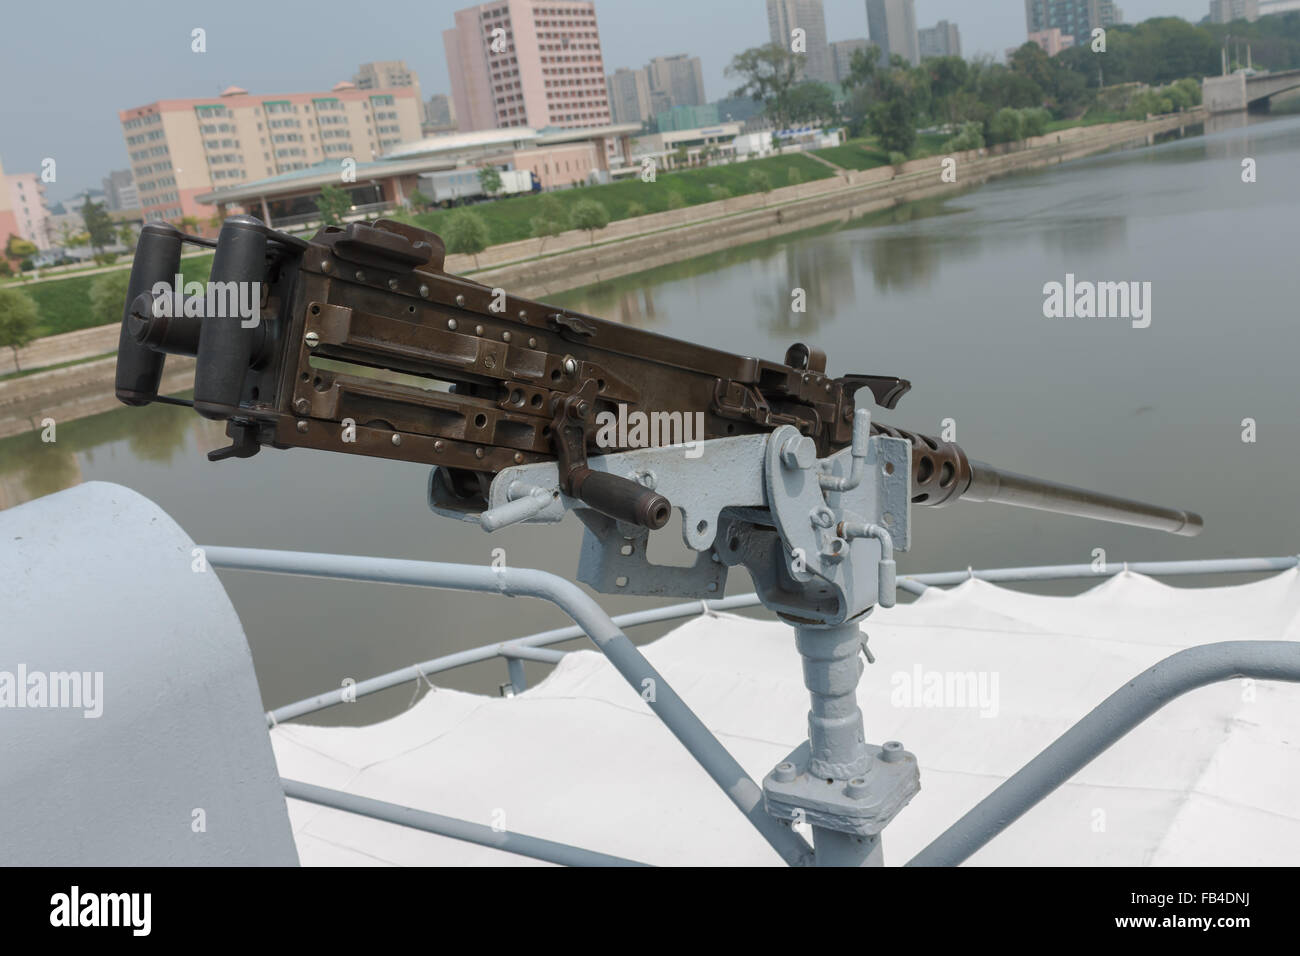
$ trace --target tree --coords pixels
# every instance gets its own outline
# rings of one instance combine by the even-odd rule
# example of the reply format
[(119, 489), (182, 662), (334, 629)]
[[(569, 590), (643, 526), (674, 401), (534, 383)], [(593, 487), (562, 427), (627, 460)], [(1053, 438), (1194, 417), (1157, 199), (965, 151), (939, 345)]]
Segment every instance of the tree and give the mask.
[(320, 194), (315, 202), (323, 224), (337, 226), (342, 224), (342, 217), (350, 212), (352, 205), (352, 199), (348, 192), (333, 184), (328, 184), (322, 187)]
[(918, 115), (914, 99), (909, 93), (906, 83), (906, 71), (893, 70), (879, 79), (880, 101), (874, 103), (868, 113), (868, 123), (879, 139), (882, 148), (889, 152), (910, 153), (916, 145)]
[(587, 230), (589, 234), (589, 241), (594, 245), (594, 231), (605, 228), (609, 222), (609, 215), (607, 209), (599, 202), (589, 199), (584, 199), (574, 205), (571, 216), (572, 222), (575, 228)]
[(495, 196), (502, 188), (502, 179), (499, 171), (494, 166), (486, 165), (479, 169), (478, 176), (480, 185), (484, 192), (490, 196)]
[(412, 208), (417, 211), (422, 211), (426, 210), (432, 206), (432, 200), (417, 188), (411, 194), (408, 198), (408, 200)]
[(116, 271), (104, 273), (95, 279), (89, 290), (90, 309), (96, 325), (107, 325), (122, 322), (129, 288), (130, 271), (125, 268)]
[(134, 229), (130, 223), (122, 223), (117, 232), (117, 238), (119, 243), (125, 248), (129, 250), (135, 246), (137, 239), (137, 235)]
[(530, 221), (533, 236), (542, 240), (539, 249), (539, 253), (544, 249), (545, 241), (550, 238), (560, 235), (568, 228), (566, 213), (561, 203), (552, 195), (544, 195), (538, 200), (537, 213)]
[(877, 70), (881, 57), (881, 51), (878, 45), (871, 44), (864, 50), (860, 49), (853, 52), (850, 59), (850, 71), (848, 76), (842, 81), (842, 85), (846, 90), (874, 88)]
[(116, 228), (111, 216), (106, 210), (103, 204), (95, 203), (88, 198), (82, 208), (81, 213), (89, 239), (89, 243), (93, 251), (98, 252), (115, 242)]
[(795, 54), (778, 44), (770, 44), (765, 46), (750, 48), (735, 56), (725, 71), (727, 76), (741, 79), (743, 83), (730, 94), (735, 97), (748, 97), (763, 105), (765, 112), (778, 128), (789, 127), (789, 94), (799, 81), (800, 70), (806, 57), (802, 54)]
[(69, 247), (73, 244), (71, 241), (74, 235), (73, 229), (69, 222), (65, 220), (59, 223), (58, 230), (60, 245), (65, 247)]
[(766, 172), (760, 169), (752, 169), (747, 176), (747, 185), (749, 190), (753, 192), (766, 193), (770, 192), (772, 187), (771, 181)]
[(35, 302), (25, 290), (11, 288), (0, 288), (0, 347), (10, 347), (14, 356), (15, 367), (20, 369), (18, 352), (35, 338), (38, 315), (38, 309)]
[(469, 254), (474, 256), (475, 270), (478, 266), (477, 255), (487, 247), (489, 239), (489, 231), (481, 217), (472, 211), (461, 209), (452, 214), (447, 221), (445, 232), (446, 247), (448, 251), (458, 254)]
[(35, 244), (10, 232), (5, 246), (4, 255), (8, 258), (17, 260), (36, 255), (39, 250)]
[(1018, 110), (1007, 107), (999, 110), (989, 122), (989, 135), (991, 143), (999, 143), (1014, 142), (1023, 138), (1023, 114)]
[(832, 93), (829, 87), (820, 82), (804, 82), (791, 89), (786, 98), (786, 111), (789, 122), (794, 125), (814, 123), (836, 115)]

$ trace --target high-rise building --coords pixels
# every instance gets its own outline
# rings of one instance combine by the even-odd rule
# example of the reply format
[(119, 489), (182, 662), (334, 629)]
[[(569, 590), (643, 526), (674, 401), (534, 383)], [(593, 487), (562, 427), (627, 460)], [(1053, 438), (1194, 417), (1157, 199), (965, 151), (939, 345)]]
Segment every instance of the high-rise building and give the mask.
[(456, 128), (457, 123), (454, 105), (450, 97), (444, 94), (434, 94), (423, 104), (423, 127), (434, 130), (443, 130)]
[(707, 102), (704, 91), (701, 60), (686, 54), (680, 54), (672, 56), (652, 58), (645, 69), (650, 95), (660, 94), (662, 102), (668, 103), (665, 109), (681, 106), (700, 106)]
[(1025, 0), (1027, 33), (1031, 34), (1057, 28), (1064, 34), (1073, 37), (1076, 44), (1090, 42), (1093, 29), (1110, 27), (1122, 23), (1122, 12), (1113, 0)]
[(767, 0), (768, 23), (771, 42), (788, 50), (792, 50), (793, 34), (794, 29), (803, 29), (805, 40), (803, 78), (829, 83), (834, 81), (834, 67), (828, 42), (822, 0)]
[(174, 220), (188, 215), (206, 219), (213, 211), (195, 201), (197, 195), (329, 161), (369, 162), (400, 143), (419, 140), (421, 107), (415, 87), (361, 90), (346, 81), (323, 93), (253, 95), (234, 85), (212, 98), (157, 101), (118, 113), (145, 221)]
[(4, 251), (10, 235), (33, 242), (40, 250), (47, 250), (52, 244), (50, 215), (45, 196), (45, 185), (37, 173), (12, 173), (7, 175), (0, 166), (0, 259), (4, 259)]
[(131, 172), (132, 171), (128, 169), (111, 171), (109, 175), (102, 180), (106, 207), (109, 211), (121, 211), (129, 209), (137, 209), (140, 205), (138, 195)]
[(912, 65), (919, 65), (920, 59), (914, 0), (867, 0), (866, 4), (870, 42), (880, 48), (883, 60), (887, 63), (896, 54)]
[(360, 66), (352, 81), (356, 88), (366, 90), (413, 87), (418, 90), (419, 84), (417, 75), (407, 67), (404, 61), (377, 61), (365, 63)]
[(612, 121), (594, 3), (589, 0), (499, 0), (455, 12), (455, 27), (442, 33), (459, 128), (466, 131), (516, 126), (578, 128), (605, 125)]
[(919, 55), (922, 60), (934, 57), (961, 57), (961, 43), (959, 30), (957, 25), (942, 19), (937, 25), (931, 28), (923, 28), (918, 31), (918, 43)]
[(1211, 22), (1223, 24), (1239, 20), (1254, 22), (1258, 20), (1261, 14), (1260, 4), (1259, 0), (1210, 0), (1210, 18)]
[(651, 93), (646, 69), (635, 70), (620, 68), (607, 77), (608, 96), (614, 123), (644, 123), (651, 115)]
[(842, 83), (850, 75), (852, 56), (859, 51), (866, 51), (869, 44), (865, 38), (831, 42), (830, 47), (833, 70), (833, 82)]

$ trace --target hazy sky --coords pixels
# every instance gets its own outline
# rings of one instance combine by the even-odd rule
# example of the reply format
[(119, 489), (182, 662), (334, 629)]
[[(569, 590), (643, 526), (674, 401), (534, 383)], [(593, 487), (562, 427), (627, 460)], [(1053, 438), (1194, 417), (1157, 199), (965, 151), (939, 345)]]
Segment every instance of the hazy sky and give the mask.
[[(57, 159), (58, 181), (47, 190), (53, 202), (98, 182), (111, 169), (129, 166), (116, 111), (161, 99), (211, 96), (233, 83), (257, 93), (319, 91), (350, 77), (360, 62), (402, 58), (418, 74), (424, 95), (450, 91), (440, 34), (467, 0), (207, 0), (158, 0), (27, 2), (6, 2), (0, 38), (0, 87), (8, 90), (0, 116), (0, 163), (10, 172), (38, 170), (43, 156)], [(707, 96), (716, 100), (733, 87), (722, 71), (736, 52), (768, 41), (765, 0), (595, 0), (607, 70), (641, 66), (652, 56), (686, 52), (702, 57)], [(1024, 0), (916, 0), (918, 26), (947, 19), (960, 25), (965, 54), (1001, 53), (1025, 39)], [(1197, 22), (1208, 13), (1209, 0), (1120, 0), (1127, 23), (1161, 15), (1178, 15)], [(865, 0), (825, 0), (828, 36), (832, 40), (867, 37)], [(191, 53), (190, 34), (195, 26), (207, 30), (207, 53)]]

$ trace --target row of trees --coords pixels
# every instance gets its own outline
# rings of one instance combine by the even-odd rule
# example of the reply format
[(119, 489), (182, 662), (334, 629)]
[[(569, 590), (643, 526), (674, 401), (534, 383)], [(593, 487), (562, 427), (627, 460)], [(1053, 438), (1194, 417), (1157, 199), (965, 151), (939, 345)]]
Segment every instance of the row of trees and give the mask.
[[(579, 229), (589, 232), (589, 241), (594, 243), (594, 233), (606, 227), (610, 221), (609, 211), (602, 203), (591, 199), (580, 200), (567, 209), (554, 195), (547, 194), (540, 197), (536, 207), (536, 214), (529, 220), (533, 235), (542, 240), (540, 251), (544, 250), (546, 240), (571, 229)], [(454, 211), (440, 229), (448, 252), (475, 256), (475, 269), (478, 265), (477, 255), (486, 249), (491, 240), (487, 224), (479, 214), (467, 209)]]
[(851, 138), (873, 133), (887, 152), (905, 156), (915, 151), (919, 128), (938, 126), (958, 131), (952, 142), (959, 148), (971, 148), (1043, 134), (1052, 120), (1077, 119), (1097, 106), (1100, 85), (1126, 82), (1172, 85), (1128, 102), (1128, 90), (1119, 110), (1136, 116), (1189, 108), (1200, 103), (1199, 83), (1182, 79), (1207, 73), (1218, 62), (1217, 41), (1209, 32), (1172, 17), (1108, 31), (1106, 53), (1094, 52), (1091, 45), (1081, 45), (1051, 58), (1036, 44), (1028, 42), (1014, 52), (1004, 66), (988, 59), (968, 61), (959, 57), (932, 58), (915, 67), (897, 55), (885, 61), (875, 45), (853, 54), (849, 74), (842, 83), (846, 97), (837, 108), (826, 84), (800, 80), (805, 57), (774, 44), (745, 51), (735, 57), (726, 72), (742, 82), (733, 95), (747, 96), (762, 104), (765, 114), (778, 128), (804, 123), (844, 122)]
[[(15, 367), (21, 370), (18, 351), (33, 341), (39, 331), (40, 311), (36, 301), (25, 289), (13, 287), (0, 288), (0, 347), (10, 348), (13, 352)], [(120, 322), (127, 295), (130, 275), (129, 270), (121, 269), (100, 275), (90, 286), (87, 305), (94, 324), (105, 325)]]

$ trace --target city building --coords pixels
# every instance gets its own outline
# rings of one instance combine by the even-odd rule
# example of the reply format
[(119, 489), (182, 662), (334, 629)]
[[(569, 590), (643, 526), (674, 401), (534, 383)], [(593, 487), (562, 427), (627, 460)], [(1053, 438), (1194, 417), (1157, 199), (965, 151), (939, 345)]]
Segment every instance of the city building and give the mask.
[(673, 107), (656, 115), (656, 123), (659, 132), (674, 132), (716, 125), (720, 122), (718, 107), (714, 104), (695, 106), (679, 106)]
[(638, 164), (647, 158), (654, 159), (661, 169), (671, 169), (679, 164), (679, 151), (685, 149), (687, 164), (698, 163), (704, 159), (706, 150), (716, 150), (721, 158), (734, 158), (736, 151), (735, 142), (742, 130), (742, 124), (733, 122), (713, 125), (703, 128), (663, 131), (637, 139), (634, 163)]
[(803, 76), (808, 79), (826, 83), (834, 83), (834, 68), (828, 43), (822, 0), (767, 0), (768, 23), (771, 42), (788, 50), (792, 49), (793, 30), (800, 29), (804, 30), (805, 42)]
[(1300, 11), (1300, 0), (1260, 0), (1259, 5), (1259, 16), (1263, 17), (1275, 14)]
[(652, 105), (657, 102), (664, 104), (660, 109), (669, 109), (679, 106), (701, 106), (707, 102), (704, 90), (701, 59), (685, 54), (664, 57), (656, 57), (650, 60), (645, 69)]
[(138, 191), (135, 186), (131, 170), (112, 170), (107, 178), (103, 178), (102, 183), (106, 207), (111, 212), (118, 212), (130, 209), (138, 209), (140, 205), (138, 195)]
[(46, 250), (53, 244), (52, 223), (50, 213), (46, 203), (45, 186), (37, 173), (6, 173), (0, 165), (0, 259), (10, 235), (33, 242), (40, 250)]
[(914, 66), (920, 63), (914, 0), (867, 0), (866, 4), (870, 42), (880, 48), (883, 61), (887, 63), (895, 54)]
[(605, 125), (612, 122), (595, 8), (591, 0), (499, 0), (455, 12), (455, 27), (442, 33), (459, 129), (465, 131), (514, 127), (574, 129)]
[(629, 123), (644, 123), (651, 115), (651, 93), (646, 69), (633, 70), (625, 68), (620, 68), (607, 77), (607, 89), (613, 121), (618, 124)]
[(459, 170), (476, 176), (478, 168), (489, 164), (503, 170), (529, 170), (543, 189), (567, 188), (577, 184), (608, 181), (614, 172), (627, 166), (632, 150), (631, 137), (641, 128), (638, 123), (568, 130), (536, 130), (516, 127), (444, 134), (409, 143), (373, 162), (358, 163), (354, 183), (340, 184), (336, 165), (327, 163), (198, 195), (209, 217), (215, 208), (222, 215), (245, 210), (272, 225), (287, 226), (319, 219), (316, 201), (325, 184), (342, 188), (350, 195), (355, 213), (373, 214), (404, 204), (416, 189), (422, 175)]
[(1055, 56), (1063, 50), (1075, 45), (1074, 37), (1063, 33), (1059, 27), (1054, 27), (1050, 29), (1029, 33), (1028, 41), (1038, 44), (1049, 57)]
[(418, 78), (414, 72), (408, 69), (404, 61), (376, 61), (362, 64), (351, 80), (357, 89), (370, 90), (411, 87), (417, 89), (417, 100), (419, 85)]
[(841, 85), (851, 72), (851, 63), (853, 54), (859, 51), (865, 52), (870, 43), (865, 38), (831, 42), (830, 46), (833, 81)]
[(1123, 22), (1122, 12), (1113, 0), (1025, 0), (1027, 34), (1033, 34), (1059, 27), (1062, 34), (1072, 37), (1076, 45), (1089, 41), (1093, 30), (1117, 25)]
[(1209, 16), (1212, 23), (1225, 24), (1238, 20), (1257, 21), (1261, 15), (1260, 0), (1210, 0), (1210, 9)]
[(211, 210), (202, 211), (195, 197), (213, 189), (276, 175), (330, 161), (338, 168), (344, 160), (370, 161), (399, 144), (420, 139), (420, 104), (415, 87), (368, 91), (344, 81), (325, 93), (255, 95), (234, 85), (213, 98), (165, 100), (118, 112), (145, 222), (211, 215)]
[(942, 19), (937, 25), (931, 28), (923, 28), (918, 31), (918, 43), (919, 55), (922, 60), (934, 57), (962, 56), (960, 34), (957, 25)]
[(453, 101), (447, 94), (435, 94), (428, 99), (424, 108), (424, 118), (429, 124), (439, 126), (453, 126), (457, 123)]

